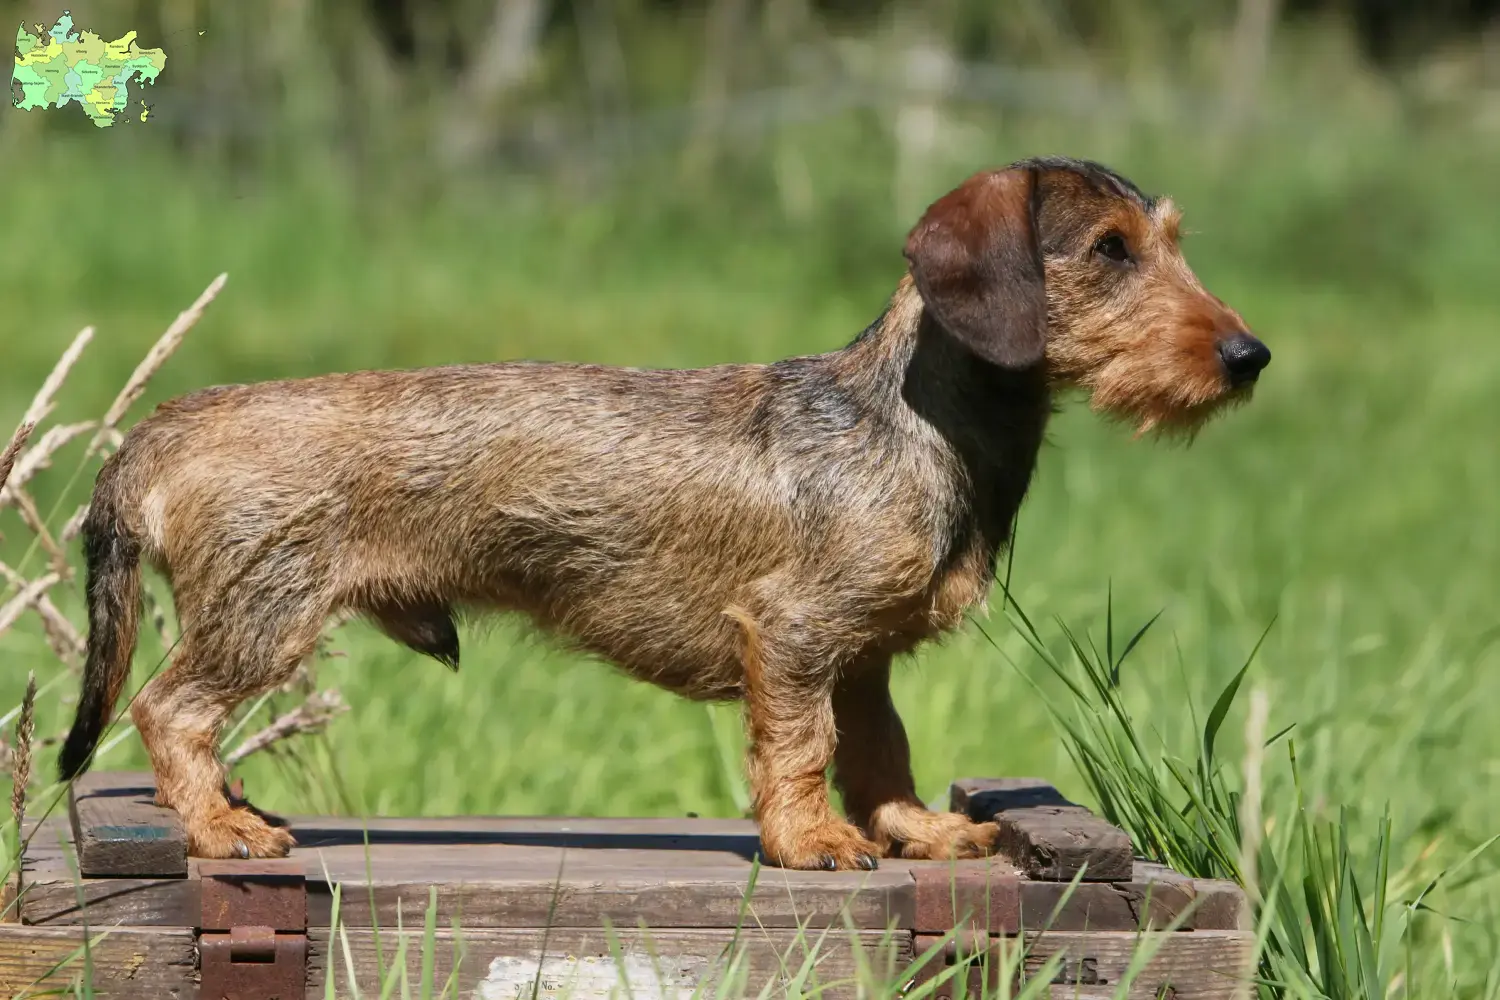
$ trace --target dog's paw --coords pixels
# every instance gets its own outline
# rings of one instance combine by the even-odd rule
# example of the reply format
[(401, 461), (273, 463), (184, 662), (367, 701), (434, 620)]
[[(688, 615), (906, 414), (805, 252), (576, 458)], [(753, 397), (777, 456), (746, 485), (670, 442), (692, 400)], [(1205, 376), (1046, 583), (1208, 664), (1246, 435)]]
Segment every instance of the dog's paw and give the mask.
[(770, 862), (784, 868), (804, 870), (858, 870), (871, 871), (878, 867), (879, 848), (864, 837), (855, 826), (843, 822), (827, 822), (796, 833), (784, 838), (772, 838), (773, 842), (765, 845)]
[(188, 853), (194, 857), (219, 859), (281, 858), (286, 856), (295, 844), (295, 839), (287, 830), (274, 827), (249, 809), (240, 807), (217, 812), (205, 821), (187, 824)]
[(945, 860), (982, 858), (995, 854), (995, 844), (998, 837), (998, 827), (993, 823), (976, 824), (961, 816), (954, 815), (955, 821), (935, 826), (926, 837), (901, 843), (901, 856), (908, 859)]
[(904, 803), (892, 803), (877, 812), (872, 825), (874, 840), (882, 846), (884, 855), (915, 860), (947, 860), (981, 858), (993, 854), (999, 831), (995, 823), (975, 823), (959, 813), (933, 812), (919, 805)]

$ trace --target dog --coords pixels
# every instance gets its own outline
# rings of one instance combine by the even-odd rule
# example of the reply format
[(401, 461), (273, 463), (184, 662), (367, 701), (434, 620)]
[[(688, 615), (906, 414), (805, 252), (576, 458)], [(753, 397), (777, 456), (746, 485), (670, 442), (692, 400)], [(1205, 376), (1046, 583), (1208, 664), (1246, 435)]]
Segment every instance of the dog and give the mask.
[[(906, 271), (882, 315), (840, 351), (767, 363), (666, 371), (528, 362), (358, 373), (207, 389), (165, 403), (132, 430), (99, 472), (83, 531), (87, 566), (88, 654), (77, 716), (59, 760), (64, 781), (86, 769), (126, 681), (138, 627), (142, 561), (169, 579), (183, 635), (172, 665), (145, 685), (129, 709), (155, 769), (159, 802), (181, 814), (192, 855), (209, 858), (284, 856), (294, 837), (226, 796), (216, 741), (234, 707), (289, 678), (335, 612), (363, 614), (394, 640), (457, 669), (459, 611), (518, 611), (577, 649), (692, 699), (745, 701), (749, 743), (747, 767), (765, 860), (792, 869), (874, 869), (880, 857), (965, 858), (992, 851), (995, 826), (928, 810), (915, 794), (906, 735), (887, 688), (893, 659), (961, 624), (988, 596), (1059, 391), (1081, 389), (1099, 411), (1158, 434), (1191, 434), (1215, 413), (1248, 398), (1271, 353), (1230, 307), (1204, 289), (1178, 250), (1179, 210), (1093, 161), (1039, 157), (975, 175), (931, 205), (905, 241)], [(849, 815), (832, 810), (825, 774), (830, 765)]]

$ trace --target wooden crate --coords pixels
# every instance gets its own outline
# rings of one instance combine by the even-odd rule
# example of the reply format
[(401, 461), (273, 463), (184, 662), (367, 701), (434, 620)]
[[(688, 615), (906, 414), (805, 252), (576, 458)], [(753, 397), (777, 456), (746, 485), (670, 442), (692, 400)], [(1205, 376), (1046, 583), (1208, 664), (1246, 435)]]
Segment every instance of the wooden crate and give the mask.
[[(1253, 943), (1244, 897), (1231, 883), (1191, 879), (1133, 857), (1128, 837), (1035, 779), (979, 779), (953, 783), (952, 808), (1002, 825), (1004, 857), (955, 863), (884, 860), (877, 872), (795, 872), (753, 865), (759, 845), (753, 823), (738, 820), (473, 818), (401, 819), (298, 818), (290, 820), (300, 846), (283, 862), (210, 862), (188, 859), (176, 814), (153, 806), (150, 775), (98, 772), (76, 782), (69, 813), (37, 824), (25, 861), (19, 925), (0, 926), (0, 995), (63, 986), (82, 970), (79, 962), (51, 972), (90, 936), (94, 989), (104, 997), (163, 997), (212, 997), (321, 996), (330, 971), (345, 996), (351, 967), (363, 995), (379, 995), (379, 969), (393, 969), (401, 942), (413, 988), (421, 981), (424, 914), (435, 906), (436, 982), (455, 974), (459, 996), (506, 1000), (527, 996), (625, 997), (676, 1000), (735, 976), (752, 993), (799, 978), (833, 996), (859, 996), (859, 976), (919, 982), (987, 951), (1024, 949), (1024, 977), (1061, 952), (1050, 991), (1057, 997), (1113, 996), (1139, 947), (1153, 955), (1129, 989), (1131, 997), (1242, 997)], [(934, 995), (948, 1000), (980, 985), (987, 961), (947, 974)], [(913, 972), (913, 958), (930, 952), (932, 959)], [(342, 898), (335, 926), (334, 885)]]

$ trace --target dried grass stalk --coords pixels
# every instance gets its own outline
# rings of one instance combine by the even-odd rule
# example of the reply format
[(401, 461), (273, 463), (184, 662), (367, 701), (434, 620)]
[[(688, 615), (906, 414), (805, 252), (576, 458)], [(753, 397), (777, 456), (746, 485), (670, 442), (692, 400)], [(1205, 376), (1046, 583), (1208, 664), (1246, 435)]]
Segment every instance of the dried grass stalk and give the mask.
[(182, 312), (142, 360), (105, 415), (100, 431), (95, 437), (89, 448), (91, 456), (110, 439), (110, 435), (144, 391), (150, 380), (181, 344), (186, 335), (201, 317), (204, 311), (222, 289), (227, 280), (227, 274), (220, 274), (188, 309)]
[(24, 420), (14, 433), (12, 439), (0, 455), (0, 489), (8, 483), (13, 468), (21, 451), (35, 429), (35, 422)]
[(86, 642), (76, 628), (52, 603), (45, 595), (37, 601), (36, 609), (42, 622), (44, 635), (50, 649), (64, 665), (75, 671), (83, 665), (87, 649)]
[(15, 495), (39, 472), (49, 467), (54, 454), (73, 440), (94, 429), (95, 423), (91, 421), (74, 424), (52, 426), (35, 445), (16, 458), (9, 478), (0, 490), (0, 509), (15, 502)]
[(124, 435), (116, 428), (111, 427), (103, 429), (100, 433), (101, 442), (95, 453), (101, 456), (106, 457), (118, 448), (123, 443)]
[[(81, 661), (86, 649), (86, 642), (71, 621), (53, 604), (45, 592), (36, 599), (35, 608), (43, 622), (45, 636), (54, 653), (68, 665), (75, 666)], [(26, 582), (23, 576), (0, 561), (0, 575), (12, 588), (24, 589)]]
[(13, 755), (11, 809), (17, 844), (17, 855), (14, 866), (16, 872), (14, 898), (19, 902), (23, 892), (21, 853), (24, 842), (24, 827), (26, 796), (31, 777), (32, 745), (34, 734), (34, 710), (37, 687), (35, 673), (29, 673), (27, 686), (16, 728), (16, 745)]
[(32, 581), (10, 600), (0, 607), (0, 634), (6, 632), (24, 612), (36, 604), (40, 597), (62, 579), (54, 570)]
[(17, 490), (15, 497), (15, 506), (27, 528), (36, 536), (39, 544), (48, 555), (51, 566), (61, 579), (72, 579), (73, 572), (65, 551), (46, 526), (45, 521), (30, 494), (23, 490)]
[(71, 543), (80, 533), (89, 509), (89, 505), (85, 504), (80, 506), (74, 514), (64, 525), (58, 537), (59, 541), (65, 545)]
[(263, 729), (248, 737), (224, 757), (225, 766), (232, 767), (253, 754), (264, 750), (278, 742), (300, 734), (310, 734), (322, 731), (333, 718), (350, 709), (336, 689), (312, 693), (302, 704), (279, 717)]
[(94, 331), (93, 327), (86, 327), (78, 335), (59, 359), (43, 385), (34, 398), (23, 419), (23, 423), (39, 424), (53, 409), (56, 395), (80, 355), (92, 338)]

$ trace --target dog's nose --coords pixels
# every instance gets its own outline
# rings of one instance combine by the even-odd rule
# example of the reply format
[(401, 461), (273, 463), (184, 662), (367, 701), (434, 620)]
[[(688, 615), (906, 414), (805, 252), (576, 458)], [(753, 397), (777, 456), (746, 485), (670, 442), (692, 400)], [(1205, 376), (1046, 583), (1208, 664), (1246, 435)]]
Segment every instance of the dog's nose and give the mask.
[(1237, 332), (1219, 341), (1218, 350), (1226, 371), (1232, 384), (1237, 386), (1255, 381), (1259, 374), (1271, 361), (1271, 353), (1264, 343), (1246, 332)]

